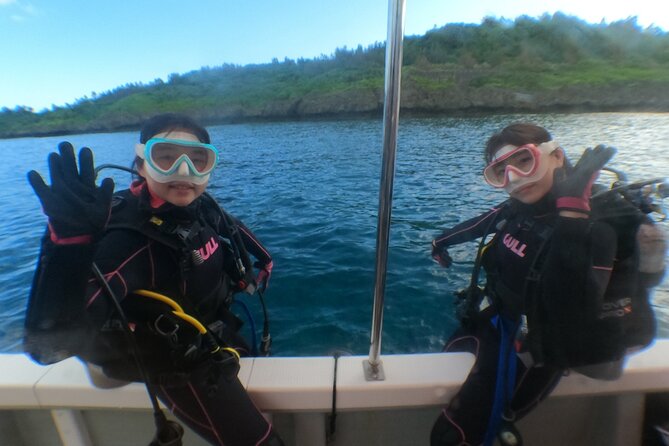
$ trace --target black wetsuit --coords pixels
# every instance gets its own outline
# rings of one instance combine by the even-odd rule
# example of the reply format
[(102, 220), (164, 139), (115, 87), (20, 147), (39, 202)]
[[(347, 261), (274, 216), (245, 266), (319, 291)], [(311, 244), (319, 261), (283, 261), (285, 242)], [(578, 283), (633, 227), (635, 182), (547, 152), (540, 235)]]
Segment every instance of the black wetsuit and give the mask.
[(441, 413), (432, 430), (431, 445), (436, 446), (490, 443), (500, 425), (501, 415), (514, 421), (525, 415), (551, 392), (566, 369), (621, 360), (629, 347), (647, 345), (654, 335), (654, 319), (647, 300), (649, 283), (643, 283), (636, 269), (638, 253), (635, 249), (636, 230), (645, 216), (621, 201), (612, 207), (625, 212), (610, 212), (608, 217), (593, 204), (593, 215), (588, 220), (558, 216), (552, 198), (548, 196), (540, 202), (531, 206), (510, 200), (486, 213), (447, 230), (434, 241), (438, 249), (489, 235), (492, 240), (483, 252), (482, 263), (486, 276), (485, 299), (481, 306), (476, 305), (475, 316), (452, 334), (444, 351), (467, 351), (476, 354), (476, 363), (458, 393)]
[[(144, 183), (136, 183), (131, 190), (117, 193), (108, 230), (93, 244), (58, 244), (45, 237), (30, 299), (34, 302), (63, 302), (63, 312), (46, 321), (47, 312), (32, 305), (26, 319), (26, 350), (39, 362), (52, 362), (74, 350), (84, 360), (101, 366), (106, 375), (115, 379), (140, 381), (140, 377), (109, 298), (91, 271), (92, 261), (99, 267), (114, 293), (120, 300), (133, 328), (146, 367), (160, 399), (177, 417), (211, 443), (218, 445), (282, 445), (270, 425), (255, 406), (236, 376), (236, 367), (227, 372), (212, 368), (206, 349), (186, 357), (183, 348), (197, 341), (196, 331), (180, 330), (173, 336), (162, 336), (155, 331), (158, 316), (171, 313), (166, 306), (148, 298), (131, 294), (136, 290), (150, 290), (167, 296), (182, 306), (186, 313), (192, 315), (218, 335), (225, 345), (236, 348), (243, 355), (247, 345), (237, 333), (237, 320), (228, 308), (235, 285), (229, 272), (234, 260), (222, 227), (212, 227), (211, 209), (202, 196), (185, 208), (165, 203), (155, 207)], [(165, 223), (190, 230), (185, 237), (172, 236), (174, 243), (170, 246), (131, 228), (125, 229), (129, 216), (135, 215), (158, 216)], [(259, 268), (267, 268), (273, 259), (248, 228), (235, 219), (247, 252), (257, 259)], [(42, 318), (41, 324), (50, 325), (49, 335), (62, 338), (65, 353), (43, 350), (37, 318)]]

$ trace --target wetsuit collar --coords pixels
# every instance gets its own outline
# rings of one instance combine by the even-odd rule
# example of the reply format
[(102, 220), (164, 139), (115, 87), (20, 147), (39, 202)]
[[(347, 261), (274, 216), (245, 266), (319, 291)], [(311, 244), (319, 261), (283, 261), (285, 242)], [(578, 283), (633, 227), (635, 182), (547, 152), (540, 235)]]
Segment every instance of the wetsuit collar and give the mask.
[(130, 189), (131, 193), (140, 199), (140, 208), (147, 210), (154, 214), (170, 214), (170, 216), (179, 220), (197, 220), (200, 209), (201, 201), (200, 196), (187, 206), (176, 206), (154, 195), (147, 186), (145, 181), (138, 180), (132, 182)]
[(514, 209), (523, 214), (531, 216), (541, 216), (554, 213), (556, 212), (555, 198), (550, 192), (536, 203), (530, 204), (526, 204), (512, 198), (511, 199)]
[(150, 190), (145, 181), (136, 180), (131, 183), (130, 189), (134, 196), (142, 196), (147, 195), (149, 199), (149, 203), (152, 209), (157, 209), (167, 203), (166, 201), (161, 198), (157, 196)]

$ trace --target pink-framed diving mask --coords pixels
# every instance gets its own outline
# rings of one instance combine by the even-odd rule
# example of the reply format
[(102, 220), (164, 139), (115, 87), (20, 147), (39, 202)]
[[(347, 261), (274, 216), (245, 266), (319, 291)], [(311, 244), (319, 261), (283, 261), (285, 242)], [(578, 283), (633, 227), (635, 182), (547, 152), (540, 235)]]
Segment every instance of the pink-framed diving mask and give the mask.
[(490, 163), (485, 167), (483, 174), (487, 183), (496, 188), (503, 188), (509, 193), (520, 187), (540, 180), (546, 175), (549, 166), (546, 160), (542, 160), (542, 155), (549, 155), (561, 146), (555, 141), (549, 141), (538, 145), (532, 144), (526, 144), (521, 146), (507, 145), (496, 151)]

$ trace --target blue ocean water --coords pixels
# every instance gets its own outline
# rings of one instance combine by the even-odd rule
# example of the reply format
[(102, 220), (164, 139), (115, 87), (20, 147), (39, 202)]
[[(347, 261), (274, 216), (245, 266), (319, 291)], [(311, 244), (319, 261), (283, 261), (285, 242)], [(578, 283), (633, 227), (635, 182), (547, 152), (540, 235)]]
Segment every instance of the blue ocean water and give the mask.
[[(274, 255), (275, 268), (266, 297), (269, 307), (275, 355), (325, 355), (337, 350), (367, 355), (370, 335), (378, 197), (382, 144), (382, 123), (378, 119), (305, 122), (237, 124), (210, 127), (213, 143), (221, 149), (222, 158), (209, 189), (224, 207), (251, 227)], [(669, 114), (598, 113), (594, 114), (506, 115), (459, 118), (400, 119), (382, 346), (382, 353), (437, 352), (455, 325), (452, 309), (453, 292), (465, 286), (473, 264), (475, 244), (461, 245), (450, 250), (456, 264), (450, 269), (439, 268), (430, 258), (430, 241), (441, 229), (482, 212), (505, 198), (503, 192), (492, 190), (481, 180), (482, 148), (489, 134), (514, 121), (531, 121), (547, 127), (575, 160), (583, 149), (603, 142), (620, 149), (610, 166), (625, 170), (633, 180), (669, 175)], [(24, 177), (30, 168), (47, 173), (46, 157), (62, 139), (93, 148), (97, 163), (131, 164), (137, 132), (120, 133), (0, 140), (0, 151), (11, 156), (0, 167), (0, 199), (6, 216), (0, 224), (0, 351), (19, 351), (24, 311), (45, 221), (37, 200)], [(660, 335), (669, 338), (669, 284), (667, 280), (654, 291), (654, 303), (661, 322)], [(101, 175), (113, 177), (119, 189), (128, 186), (129, 174), (105, 169)], [(243, 297), (254, 315), (257, 326), (262, 322), (256, 297)]]

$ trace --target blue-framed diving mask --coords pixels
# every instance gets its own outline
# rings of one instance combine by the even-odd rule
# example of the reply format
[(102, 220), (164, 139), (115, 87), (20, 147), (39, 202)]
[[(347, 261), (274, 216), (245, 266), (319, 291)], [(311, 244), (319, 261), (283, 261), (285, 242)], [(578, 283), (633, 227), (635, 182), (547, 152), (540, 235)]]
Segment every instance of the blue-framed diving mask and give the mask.
[(176, 181), (184, 181), (196, 184), (203, 184), (207, 182), (211, 171), (215, 168), (218, 161), (218, 150), (213, 145), (199, 142), (162, 138), (151, 138), (144, 144), (136, 144), (136, 154), (147, 163), (147, 173), (155, 182), (164, 183)]

